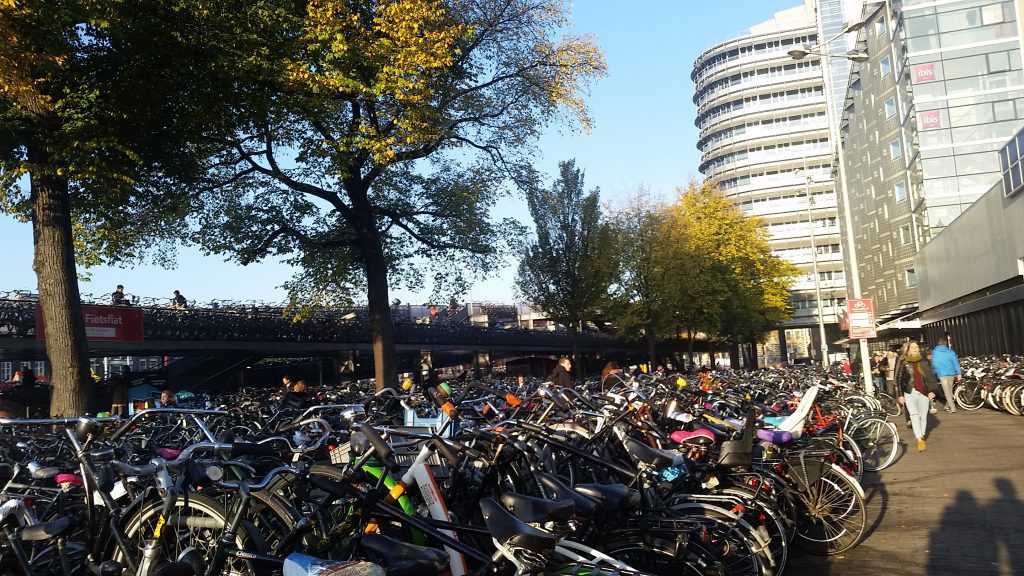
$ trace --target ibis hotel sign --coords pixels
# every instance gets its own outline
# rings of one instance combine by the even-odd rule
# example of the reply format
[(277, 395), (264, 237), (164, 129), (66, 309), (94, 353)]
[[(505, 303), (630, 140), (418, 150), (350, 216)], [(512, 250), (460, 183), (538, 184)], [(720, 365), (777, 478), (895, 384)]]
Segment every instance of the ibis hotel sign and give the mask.
[(847, 312), (848, 324), (850, 333), (849, 338), (854, 340), (875, 338), (877, 335), (873, 307), (873, 300), (869, 298), (864, 298), (860, 299), (847, 299)]
[[(118, 306), (82, 306), (87, 339), (91, 341), (143, 341), (143, 317), (142, 310), (137, 308)], [(41, 310), (37, 304), (36, 315), (36, 331), (37, 339), (44, 339), (45, 329)]]

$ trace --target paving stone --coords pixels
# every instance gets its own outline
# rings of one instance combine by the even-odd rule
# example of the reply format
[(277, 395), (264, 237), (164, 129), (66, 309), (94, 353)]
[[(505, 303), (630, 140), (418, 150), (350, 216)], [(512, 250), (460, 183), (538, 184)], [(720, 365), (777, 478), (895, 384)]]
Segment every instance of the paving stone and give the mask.
[(918, 453), (912, 431), (904, 427), (902, 415), (897, 421), (905, 451), (894, 465), (880, 473), (866, 475), (863, 482), (868, 499), (868, 536), (857, 547), (841, 556), (822, 558), (796, 554), (785, 572), (786, 576), (873, 576), (877, 575), (976, 576), (1024, 576), (1024, 418), (985, 409), (974, 412), (959, 411), (953, 415), (941, 411), (930, 418), (926, 452)]

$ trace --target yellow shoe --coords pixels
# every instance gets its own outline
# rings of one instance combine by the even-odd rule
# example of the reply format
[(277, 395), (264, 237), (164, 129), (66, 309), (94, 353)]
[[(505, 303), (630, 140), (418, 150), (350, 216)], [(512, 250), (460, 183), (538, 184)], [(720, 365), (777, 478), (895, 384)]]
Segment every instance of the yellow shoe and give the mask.
[(923, 438), (919, 438), (917, 442), (919, 452), (923, 452), (926, 451), (926, 444), (924, 439)]

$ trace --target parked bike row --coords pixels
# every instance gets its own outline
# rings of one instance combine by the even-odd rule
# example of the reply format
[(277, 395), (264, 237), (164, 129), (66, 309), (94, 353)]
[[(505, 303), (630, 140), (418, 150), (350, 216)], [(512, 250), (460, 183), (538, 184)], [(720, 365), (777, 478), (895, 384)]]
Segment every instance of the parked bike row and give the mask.
[(814, 373), (767, 371), (754, 376), (718, 376), (688, 383), (682, 376), (640, 376), (604, 392), (597, 383), (559, 390), (546, 383), (471, 382), (426, 390), (332, 391), (333, 398), (316, 391), (306, 398), (256, 390), (208, 400), (220, 409), (150, 409), (123, 420), (112, 418), (0, 420), (5, 431), (0, 442), (0, 524), (4, 529), (0, 571), (47, 575), (359, 574), (401, 576), (558, 573), (571, 574), (773, 575), (783, 573), (792, 550), (829, 555), (843, 553), (860, 543), (867, 525), (861, 474), (890, 466), (897, 458), (899, 439), (879, 400), (837, 383), (821, 383)]
[(1024, 415), (1024, 358), (1017, 356), (992, 356), (983, 358), (968, 357), (962, 358), (960, 362), (963, 373), (962, 379), (954, 384), (953, 394), (956, 405), (962, 410), (973, 411), (985, 407), (1019, 416)]

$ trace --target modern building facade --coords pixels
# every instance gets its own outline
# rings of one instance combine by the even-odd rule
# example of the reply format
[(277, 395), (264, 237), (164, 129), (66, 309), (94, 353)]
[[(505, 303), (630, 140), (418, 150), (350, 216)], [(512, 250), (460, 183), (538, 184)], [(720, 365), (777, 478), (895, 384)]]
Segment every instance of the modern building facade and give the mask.
[(998, 149), (1024, 125), (1024, 75), (1021, 64), (1017, 9), (1013, 2), (997, 0), (892, 0), (865, 5), (865, 26), (858, 35), (857, 48), (866, 52), (870, 60), (852, 66), (842, 114), (841, 131), (848, 185), (846, 192), (852, 219), (851, 233), (858, 258), (859, 276), (864, 296), (874, 298), (876, 316), (894, 320), (918, 308), (921, 276), (913, 257), (1001, 178)]
[[(833, 184), (824, 80), (818, 57), (795, 61), (787, 53), (796, 46), (816, 44), (819, 33), (814, 0), (808, 0), (801, 6), (776, 13), (772, 20), (753, 26), (747, 34), (718, 43), (696, 57), (692, 71), (701, 157), (700, 172), (748, 214), (762, 218), (770, 234), (770, 244), (775, 254), (796, 264), (804, 273), (795, 284), (791, 296), (794, 312), (789, 328), (814, 328), (818, 323), (817, 289), (821, 289), (822, 315), (831, 335), (836, 335), (839, 310), (844, 306), (846, 294), (836, 196)], [(792, 347), (788, 354), (774, 350), (775, 360), (793, 360)], [(815, 340), (806, 347), (818, 351), (821, 344), (816, 330), (810, 330)], [(807, 356), (807, 349), (795, 350), (797, 356)], [(778, 344), (785, 351), (787, 347), (784, 337)], [(818, 271), (817, 284), (812, 272), (816, 264)]]
[(1024, 354), (1024, 225), (1024, 133), (1023, 129), (1000, 150), (1000, 166), (1002, 177), (995, 185), (922, 249), (916, 259), (921, 281), (920, 296), (921, 320), (928, 342), (946, 336), (961, 355)]

